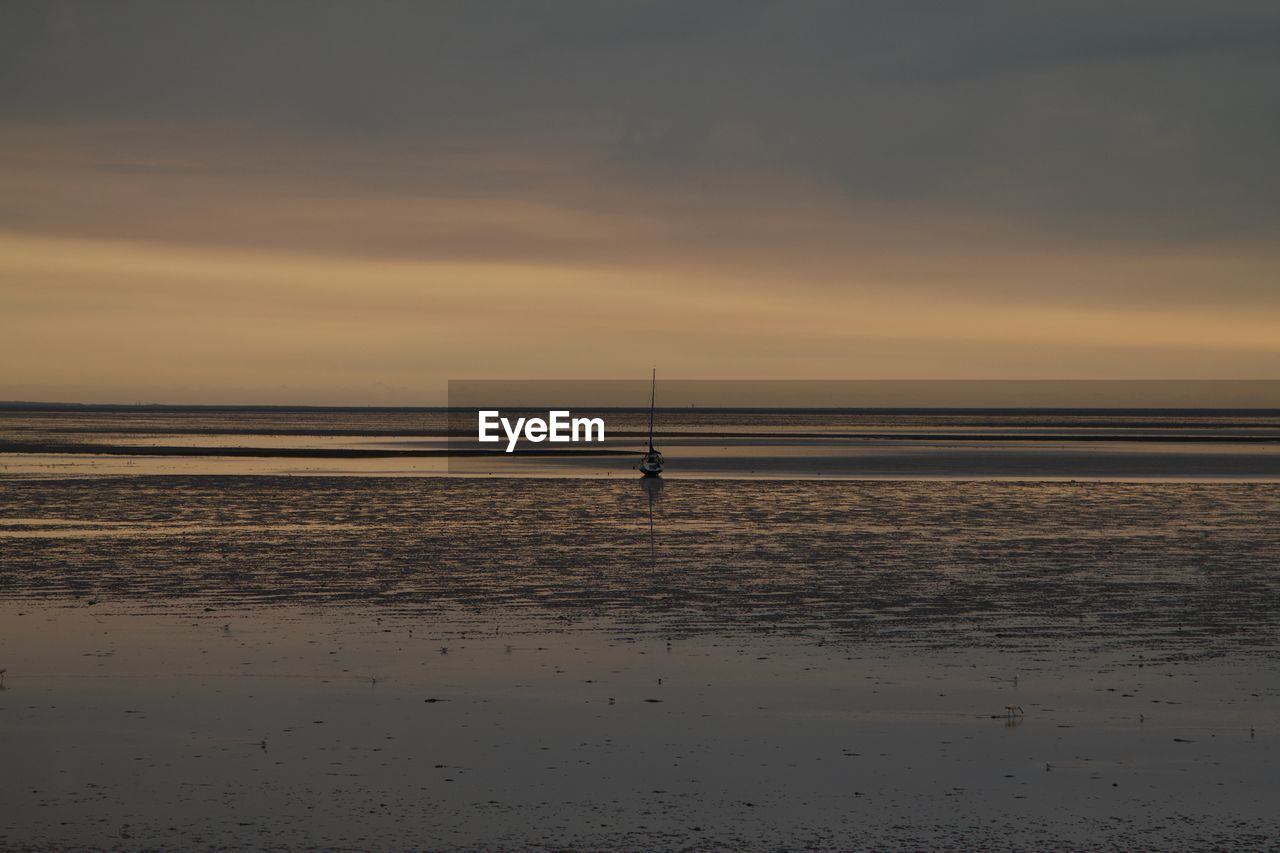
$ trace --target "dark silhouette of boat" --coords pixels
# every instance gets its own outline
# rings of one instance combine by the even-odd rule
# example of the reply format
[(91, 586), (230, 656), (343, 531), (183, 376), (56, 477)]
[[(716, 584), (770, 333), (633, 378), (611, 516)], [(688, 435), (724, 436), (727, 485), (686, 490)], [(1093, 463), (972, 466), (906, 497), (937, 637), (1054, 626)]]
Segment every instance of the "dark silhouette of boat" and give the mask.
[(660, 477), (664, 469), (664, 462), (662, 454), (654, 447), (653, 440), (654, 416), (656, 397), (656, 368), (654, 368), (651, 385), (651, 404), (649, 417), (648, 448), (637, 467), (644, 478)]

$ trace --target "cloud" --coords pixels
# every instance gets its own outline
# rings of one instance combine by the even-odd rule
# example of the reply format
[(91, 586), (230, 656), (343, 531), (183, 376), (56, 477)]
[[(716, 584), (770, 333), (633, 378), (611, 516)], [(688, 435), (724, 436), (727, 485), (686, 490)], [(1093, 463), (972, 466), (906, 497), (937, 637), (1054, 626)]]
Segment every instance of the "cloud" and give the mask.
[(613, 377), (635, 375), (656, 357), (671, 376), (734, 378), (1105, 378), (1141, 376), (1175, 378), (1268, 378), (1280, 370), (1274, 316), (1247, 308), (1136, 305), (1074, 308), (978, 299), (970, 292), (935, 291), (926, 298), (866, 281), (840, 291), (813, 292), (774, 278), (766, 288), (744, 290), (736, 280), (683, 271), (468, 262), (411, 261), (97, 241), (0, 237), (0, 280), (23, 283), (22, 288), (0, 290), (0, 362), (16, 367), (0, 383), (0, 399), (43, 397), (86, 400), (263, 401), (283, 387), (306, 390), (281, 402), (336, 402), (365, 399), (365, 387), (374, 379), (406, 390), (394, 403), (436, 402), (447, 378)]
[[(172, 389), (189, 374), (193, 389), (253, 389), (258, 365), (272, 365), (262, 387), (317, 388), (307, 365), (351, 390), (378, 381), (407, 390), (471, 367), (501, 370), (503, 346), (525, 346), (529, 370), (570, 375), (585, 351), (599, 370), (633, 371), (632, 356), (655, 345), (633, 322), (637, 304), (661, 300), (666, 358), (692, 375), (856, 375), (1257, 376), (1280, 370), (1270, 332), (1280, 321), (1280, 173), (1272, 167), (1280, 142), (1280, 8), (1269, 2), (836, 2), (378, 2), (10, 2), (0, 4), (0, 287), (9, 359), (61, 340), (64, 352), (30, 369), (58, 388), (128, 388), (132, 369), (141, 388)], [(158, 360), (160, 342), (186, 349), (190, 359)], [(534, 335), (521, 324), (531, 313), (547, 318)], [(99, 309), (115, 324), (93, 325)], [(233, 339), (238, 355), (217, 355)]]
[[(6, 3), (0, 13), (0, 105), (10, 119), (211, 122), (290, 127), (353, 147), (390, 137), (485, 148), (524, 147), (531, 159), (567, 151), (593, 168), (609, 162), (623, 175), (638, 162), (688, 177), (732, 167), (748, 185), (753, 170), (799, 173), (858, 199), (945, 204), (962, 211), (1029, 218), (1045, 229), (1091, 239), (1181, 240), (1238, 233), (1273, 234), (1280, 214), (1280, 179), (1267, 164), (1280, 139), (1274, 100), (1280, 85), (1280, 8), (1271, 3), (1085, 2), (1042, 4), (990, 0), (971, 4), (897, 2), (785, 4), (726, 2), (682, 3), (295, 3)], [(750, 142), (726, 155), (725, 127)]]

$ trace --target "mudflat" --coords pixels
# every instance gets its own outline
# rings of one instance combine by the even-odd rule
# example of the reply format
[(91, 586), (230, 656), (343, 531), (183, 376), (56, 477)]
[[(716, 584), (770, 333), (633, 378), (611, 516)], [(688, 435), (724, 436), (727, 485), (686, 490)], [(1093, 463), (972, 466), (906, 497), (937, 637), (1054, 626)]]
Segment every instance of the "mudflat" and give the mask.
[(1263, 847), (1278, 835), (1275, 720), (1280, 718), (1280, 485), (1270, 483), (692, 480), (643, 485), (635, 481), (344, 477), (144, 476), (0, 480), (0, 712), (8, 771), (0, 781), (2, 847), (512, 847), (845, 848), (871, 845), (1094, 848)]

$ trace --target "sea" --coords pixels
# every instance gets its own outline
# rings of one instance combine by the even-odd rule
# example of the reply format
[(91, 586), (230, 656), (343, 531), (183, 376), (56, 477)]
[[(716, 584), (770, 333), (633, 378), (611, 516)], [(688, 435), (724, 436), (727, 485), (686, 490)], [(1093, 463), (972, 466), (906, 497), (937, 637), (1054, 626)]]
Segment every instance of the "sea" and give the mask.
[[(1163, 479), (1266, 480), (1280, 479), (1280, 410), (1094, 409), (684, 409), (661, 409), (656, 413), (655, 442), (665, 455), (668, 479), (713, 478)], [(648, 410), (610, 409), (587, 413), (606, 421), (605, 443), (558, 449), (524, 444), (516, 455), (477, 442), (474, 411), (441, 409), (101, 406), (97, 407), (0, 408), (0, 470), (10, 476), (80, 476), (148, 474), (292, 474), (402, 476), (628, 477), (647, 441)]]
[(470, 429), (444, 410), (44, 407), (0, 411), (0, 849), (1008, 849), (1273, 849), (1280, 825), (1280, 456), (1280, 412), (1256, 410), (661, 410), (655, 414), (666, 476), (643, 481), (631, 467), (647, 439), (647, 410), (609, 411), (610, 455), (453, 457)]

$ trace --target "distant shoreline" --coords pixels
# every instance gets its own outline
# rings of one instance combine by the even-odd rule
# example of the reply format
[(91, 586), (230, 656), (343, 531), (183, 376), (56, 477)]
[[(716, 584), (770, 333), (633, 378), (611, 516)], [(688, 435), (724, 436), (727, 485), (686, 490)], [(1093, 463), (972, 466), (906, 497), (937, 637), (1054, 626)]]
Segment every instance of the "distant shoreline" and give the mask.
[[(395, 458), (439, 458), (494, 455), (493, 451), (457, 449), (453, 450), (421, 450), (318, 448), (201, 447), (181, 446), (150, 446), (30, 442), (0, 442), (0, 453), (13, 454), (56, 454), (134, 456), (244, 457), (261, 458), (370, 459)], [(616, 449), (544, 450), (529, 450), (519, 449), (508, 455), (537, 457), (566, 456), (640, 456), (640, 451)]]
[[(1027, 406), (911, 407), (755, 407), (659, 406), (657, 412), (719, 414), (774, 413), (781, 414), (985, 414), (996, 413), (1019, 414), (1076, 414), (1105, 413), (1111, 415), (1137, 415), (1159, 413), (1193, 416), (1210, 416), (1246, 413), (1262, 416), (1280, 416), (1280, 407), (1188, 407), (1166, 406), (1124, 407)], [(16, 401), (0, 401), (0, 411), (65, 413), (78, 411), (91, 412), (200, 413), (223, 412), (408, 413), (474, 412), (475, 407), (423, 406), (323, 406), (276, 404), (183, 404), (139, 403), (135, 404)], [(591, 411), (624, 413), (647, 412), (648, 406), (591, 406)], [(537, 407), (508, 406), (503, 408), (515, 412), (540, 411)]]

